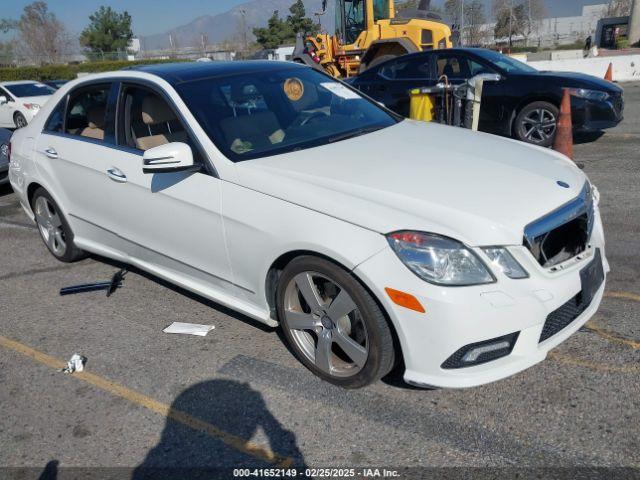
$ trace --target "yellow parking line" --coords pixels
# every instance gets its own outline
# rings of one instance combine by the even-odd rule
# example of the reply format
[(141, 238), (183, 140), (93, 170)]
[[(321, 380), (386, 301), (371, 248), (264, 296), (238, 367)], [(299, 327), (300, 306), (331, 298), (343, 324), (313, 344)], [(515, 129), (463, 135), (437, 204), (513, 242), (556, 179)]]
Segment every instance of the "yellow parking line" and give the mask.
[(586, 329), (594, 333), (611, 342), (629, 346), (634, 349), (640, 349), (640, 342), (620, 337), (602, 328), (597, 325), (592, 321), (591, 321), (585, 325)]
[(612, 373), (635, 373), (640, 372), (640, 366), (635, 365), (631, 366), (615, 366), (603, 365), (598, 363), (585, 360), (576, 359), (572, 357), (556, 353), (557, 352), (549, 352), (548, 357), (557, 361), (568, 364), (583, 367), (597, 371)]
[(629, 300), (637, 302), (640, 302), (640, 295), (628, 292), (606, 292), (604, 296), (605, 298), (609, 298), (622, 299)]
[[(284, 468), (291, 466), (293, 459), (279, 455), (261, 446), (226, 432), (211, 424), (184, 412), (173, 408), (152, 398), (94, 374), (86, 372), (73, 373), (73, 377), (90, 384), (116, 396), (123, 398), (133, 403), (171, 419), (188, 427), (206, 434), (243, 453), (278, 466)], [(0, 336), (0, 345), (6, 348), (24, 355), (42, 364), (55, 369), (60, 369), (66, 366), (65, 362), (13, 340)]]

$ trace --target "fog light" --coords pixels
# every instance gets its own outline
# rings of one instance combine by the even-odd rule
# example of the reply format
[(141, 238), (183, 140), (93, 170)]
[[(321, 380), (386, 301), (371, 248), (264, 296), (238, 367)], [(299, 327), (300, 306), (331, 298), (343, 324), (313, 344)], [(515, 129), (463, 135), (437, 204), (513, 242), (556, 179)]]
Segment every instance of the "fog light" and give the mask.
[(466, 353), (462, 359), (466, 363), (475, 363), (481, 355), (499, 350), (506, 349), (510, 348), (510, 343), (506, 341), (501, 342), (497, 343), (474, 348)]
[(442, 364), (441, 368), (446, 369), (458, 369), (470, 367), (490, 362), (507, 356), (511, 354), (519, 336), (519, 332), (468, 345), (458, 350), (452, 355)]

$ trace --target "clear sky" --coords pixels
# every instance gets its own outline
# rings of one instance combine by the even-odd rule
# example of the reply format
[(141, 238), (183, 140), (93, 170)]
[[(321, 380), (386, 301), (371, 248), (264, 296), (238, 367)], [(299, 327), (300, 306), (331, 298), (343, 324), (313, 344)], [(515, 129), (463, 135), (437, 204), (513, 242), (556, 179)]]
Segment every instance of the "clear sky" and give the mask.
[[(188, 23), (200, 15), (221, 13), (247, 0), (79, 0), (47, 0), (49, 7), (67, 27), (72, 33), (79, 33), (88, 23), (88, 16), (102, 5), (107, 5), (118, 11), (126, 10), (132, 15), (134, 34), (139, 35), (146, 35), (164, 32), (174, 27)], [(25, 5), (32, 3), (33, 0), (1, 0), (0, 15), (4, 18), (18, 19)]]
[[(201, 15), (221, 13), (236, 5), (243, 3), (247, 0), (48, 0), (49, 7), (65, 24), (72, 33), (79, 33), (88, 22), (88, 16), (101, 5), (108, 5), (118, 11), (127, 10), (132, 15), (134, 24), (134, 34), (141, 36), (165, 32), (170, 29), (187, 23)], [(608, 0), (546, 0), (549, 13), (556, 16), (578, 15), (582, 5), (589, 4), (606, 3)], [(1, 17), (17, 19), (25, 6), (34, 0), (2, 0), (2, 7), (0, 13)], [(433, 4), (442, 4), (445, 0), (434, 0)], [(490, 4), (490, 0), (486, 0), (486, 4)]]

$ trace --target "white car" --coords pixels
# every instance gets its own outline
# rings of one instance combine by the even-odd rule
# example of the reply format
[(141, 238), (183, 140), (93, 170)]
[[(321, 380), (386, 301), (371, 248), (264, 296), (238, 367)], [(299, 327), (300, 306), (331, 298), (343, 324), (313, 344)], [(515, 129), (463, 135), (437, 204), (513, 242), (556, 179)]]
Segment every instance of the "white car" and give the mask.
[(405, 381), (418, 386), (471, 387), (502, 379), (538, 363), (593, 316), (602, 300), (608, 268), (596, 189), (572, 162), (557, 153), (488, 135), (401, 119), (345, 85), (308, 67), (287, 63), (257, 61), (150, 66), (82, 78), (62, 87), (29, 126), (16, 132), (12, 140), (10, 180), (27, 214), (37, 222), (42, 238), (53, 255), (64, 262), (78, 260), (85, 251), (126, 262), (274, 327), (279, 325), (299, 360), (319, 377), (343, 387), (358, 388), (380, 379), (397, 364), (403, 365)]
[(22, 128), (28, 124), (56, 90), (42, 83), (31, 81), (13, 81), (11, 82), (0, 82), (0, 127), (11, 128)]

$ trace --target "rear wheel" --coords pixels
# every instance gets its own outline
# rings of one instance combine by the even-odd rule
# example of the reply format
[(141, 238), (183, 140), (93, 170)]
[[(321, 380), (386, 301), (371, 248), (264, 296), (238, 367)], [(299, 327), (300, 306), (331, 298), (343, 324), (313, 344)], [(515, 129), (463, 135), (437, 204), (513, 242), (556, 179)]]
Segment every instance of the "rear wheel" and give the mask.
[(54, 257), (63, 262), (70, 263), (81, 259), (86, 256), (85, 252), (76, 247), (73, 241), (73, 234), (67, 222), (56, 203), (46, 190), (42, 188), (38, 188), (34, 194), (32, 201), (32, 208), (35, 215), (36, 221), (41, 238)]
[(392, 335), (384, 315), (375, 301), (356, 279), (343, 269), (327, 260), (309, 256), (297, 258), (286, 267), (280, 279), (277, 294), (278, 315), (286, 338), (298, 359), (317, 376), (329, 382), (345, 388), (361, 388), (378, 380), (390, 371), (394, 363), (394, 348)]
[(16, 112), (14, 116), (14, 123), (17, 129), (21, 128), (26, 127), (28, 123), (26, 119), (22, 113), (18, 112)]
[(554, 141), (557, 129), (557, 124), (559, 116), (559, 111), (556, 106), (548, 102), (541, 101), (539, 102), (534, 102), (524, 107), (516, 118), (514, 130), (515, 136), (520, 140), (532, 144), (544, 147), (548, 147), (552, 145)]

